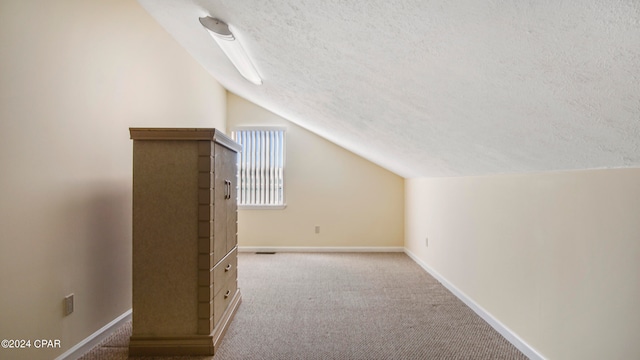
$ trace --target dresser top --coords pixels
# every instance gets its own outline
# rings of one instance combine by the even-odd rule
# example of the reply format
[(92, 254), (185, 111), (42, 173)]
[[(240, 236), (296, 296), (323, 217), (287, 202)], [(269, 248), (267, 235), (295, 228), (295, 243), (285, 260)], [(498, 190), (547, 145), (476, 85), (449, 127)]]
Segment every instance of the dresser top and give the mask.
[(192, 140), (205, 140), (214, 141), (231, 149), (237, 151), (241, 151), (241, 146), (235, 142), (220, 130), (213, 128), (130, 128), (130, 138), (134, 140)]

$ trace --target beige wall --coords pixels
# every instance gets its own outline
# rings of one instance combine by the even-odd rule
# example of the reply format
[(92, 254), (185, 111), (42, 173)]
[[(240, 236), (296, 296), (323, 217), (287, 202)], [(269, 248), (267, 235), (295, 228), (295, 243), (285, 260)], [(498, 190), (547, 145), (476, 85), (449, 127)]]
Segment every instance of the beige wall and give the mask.
[[(239, 246), (250, 247), (403, 247), (404, 193), (404, 179), (331, 143), (288, 121), (233, 94), (228, 94), (228, 128), (245, 125), (271, 125), (286, 126), (286, 139), (285, 196), (287, 206), (285, 210), (239, 210)], [(315, 226), (320, 226), (320, 234), (314, 234)]]
[[(406, 248), (548, 359), (628, 359), (640, 357), (640, 312), (637, 307), (640, 297), (640, 169), (582, 171), (506, 176), (470, 177), (439, 179), (414, 179), (406, 181)], [(429, 245), (424, 244), (428, 235)]]
[[(131, 308), (131, 141), (127, 132), (130, 126), (180, 126), (225, 127), (225, 91), (133, 0), (0, 0), (0, 164), (2, 171), (0, 184), (0, 339), (61, 339), (63, 349), (0, 350), (0, 359), (52, 359)], [(63, 318), (62, 300), (69, 293), (75, 293), (75, 313)]]

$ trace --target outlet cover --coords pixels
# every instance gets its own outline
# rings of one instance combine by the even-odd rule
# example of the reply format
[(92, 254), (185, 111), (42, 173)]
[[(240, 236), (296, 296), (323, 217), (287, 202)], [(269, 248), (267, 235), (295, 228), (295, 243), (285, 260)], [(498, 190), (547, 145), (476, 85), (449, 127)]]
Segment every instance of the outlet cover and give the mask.
[(315, 233), (318, 234), (320, 233), (320, 226), (315, 226)]
[(74, 295), (73, 293), (68, 295), (64, 298), (64, 315), (66, 316), (71, 314), (74, 310)]

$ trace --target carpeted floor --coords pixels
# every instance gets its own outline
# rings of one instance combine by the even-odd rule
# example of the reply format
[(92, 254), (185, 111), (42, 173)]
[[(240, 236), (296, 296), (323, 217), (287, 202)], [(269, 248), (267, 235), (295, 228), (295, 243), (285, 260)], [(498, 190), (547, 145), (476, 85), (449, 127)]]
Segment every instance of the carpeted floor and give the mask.
[[(156, 359), (172, 360), (185, 359), (193, 360), (309, 359), (527, 359), (521, 353), (471, 310), (403, 253), (279, 253), (272, 255), (240, 253), (238, 271), (243, 301), (215, 357), (165, 357)], [(79, 359), (84, 360), (123, 360), (128, 358), (128, 338), (131, 333), (131, 323), (127, 323), (106, 340)], [(150, 356), (131, 359), (152, 359)]]

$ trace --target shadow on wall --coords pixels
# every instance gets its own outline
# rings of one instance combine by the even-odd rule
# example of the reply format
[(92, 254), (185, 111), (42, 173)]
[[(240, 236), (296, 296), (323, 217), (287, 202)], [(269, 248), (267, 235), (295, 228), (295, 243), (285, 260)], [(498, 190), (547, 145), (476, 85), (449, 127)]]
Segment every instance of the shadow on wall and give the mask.
[(94, 303), (107, 307), (110, 301), (119, 300), (109, 298), (116, 296), (124, 296), (130, 309), (131, 295), (131, 275), (132, 243), (131, 211), (132, 205), (131, 186), (129, 182), (125, 186), (113, 187), (99, 186), (100, 191), (95, 193), (90, 202), (89, 233), (87, 237), (91, 244), (86, 255), (91, 265), (93, 291), (89, 292), (90, 300)]
[(66, 214), (71, 219), (64, 219), (68, 226), (76, 226), (77, 234), (76, 242), (70, 250), (74, 273), (70, 274), (76, 285), (72, 285), (75, 295), (76, 309), (83, 312), (89, 324), (101, 324), (96, 329), (131, 308), (131, 288), (132, 230), (131, 221), (132, 208), (131, 180), (86, 183), (78, 186), (80, 195), (72, 202), (73, 214)]

